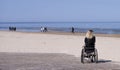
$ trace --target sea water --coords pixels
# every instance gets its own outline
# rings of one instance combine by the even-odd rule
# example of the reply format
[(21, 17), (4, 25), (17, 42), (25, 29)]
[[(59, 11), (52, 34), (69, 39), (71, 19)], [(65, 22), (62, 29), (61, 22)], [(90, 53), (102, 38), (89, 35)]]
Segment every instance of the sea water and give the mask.
[(71, 28), (74, 27), (76, 33), (77, 32), (85, 32), (90, 29), (94, 30), (95, 33), (111, 34), (120, 34), (120, 22), (0, 22), (0, 30), (7, 30), (8, 32), (10, 26), (11, 27), (16, 27), (17, 29), (16, 31), (32, 32), (42, 32), (40, 31), (41, 27), (47, 27), (48, 31), (52, 31), (67, 32), (71, 32)]

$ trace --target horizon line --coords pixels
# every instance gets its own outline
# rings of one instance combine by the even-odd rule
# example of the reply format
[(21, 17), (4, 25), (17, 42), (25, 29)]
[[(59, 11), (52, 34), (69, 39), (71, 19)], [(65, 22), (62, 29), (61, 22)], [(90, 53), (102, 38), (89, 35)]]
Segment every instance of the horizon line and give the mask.
[[(120, 23), (120, 21), (92, 21), (94, 22), (90, 21), (78, 21), (80, 22), (76, 21), (64, 21), (66, 22), (62, 21), (35, 21), (35, 23), (45, 23), (49, 22), (56, 23)], [(3, 23), (6, 22), (11, 22), (16, 23), (14, 22), (22, 23), (23, 21), (6, 21), (2, 21)], [(28, 21), (24, 21), (25, 22), (29, 23), (33, 23), (34, 22)], [(1, 21), (0, 21), (0, 22), (1, 22)]]

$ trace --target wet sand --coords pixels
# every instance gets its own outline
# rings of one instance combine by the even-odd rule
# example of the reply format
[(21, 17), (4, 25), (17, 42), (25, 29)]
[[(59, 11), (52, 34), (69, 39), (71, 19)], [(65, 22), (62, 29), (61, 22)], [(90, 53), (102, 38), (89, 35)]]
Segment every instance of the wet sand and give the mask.
[(80, 61), (80, 57), (74, 57), (73, 55), (69, 55), (60, 53), (0, 53), (0, 70), (120, 70), (120, 66), (115, 64), (113, 64), (115, 63), (108, 60), (99, 60), (99, 62), (97, 63), (89, 63), (87, 62), (83, 64)]

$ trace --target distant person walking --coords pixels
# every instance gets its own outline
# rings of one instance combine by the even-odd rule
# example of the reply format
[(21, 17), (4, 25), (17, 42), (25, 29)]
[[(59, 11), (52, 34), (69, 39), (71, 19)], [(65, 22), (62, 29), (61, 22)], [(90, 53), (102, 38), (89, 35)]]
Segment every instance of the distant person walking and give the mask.
[(47, 27), (41, 27), (41, 32), (47, 32), (47, 30), (48, 32)]
[(9, 27), (9, 30), (12, 31), (16, 31), (16, 27)]
[(72, 31), (70, 32), (74, 33), (74, 27), (72, 27)]
[(46, 26), (44, 29), (44, 32), (47, 32), (48, 31)]
[(44, 29), (46, 28), (42, 27), (41, 28), (41, 32), (44, 32)]

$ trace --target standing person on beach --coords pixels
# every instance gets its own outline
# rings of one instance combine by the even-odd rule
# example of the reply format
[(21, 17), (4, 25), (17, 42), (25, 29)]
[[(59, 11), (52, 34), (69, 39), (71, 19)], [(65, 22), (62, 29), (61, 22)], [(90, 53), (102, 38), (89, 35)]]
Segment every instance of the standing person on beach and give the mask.
[(72, 27), (72, 31), (70, 32), (74, 33), (74, 27)]
[(41, 32), (44, 32), (44, 27), (41, 27)]
[(93, 30), (88, 30), (86, 34), (86, 36), (84, 40), (85, 44), (85, 47), (93, 47), (94, 49), (95, 46), (96, 38), (93, 34)]

